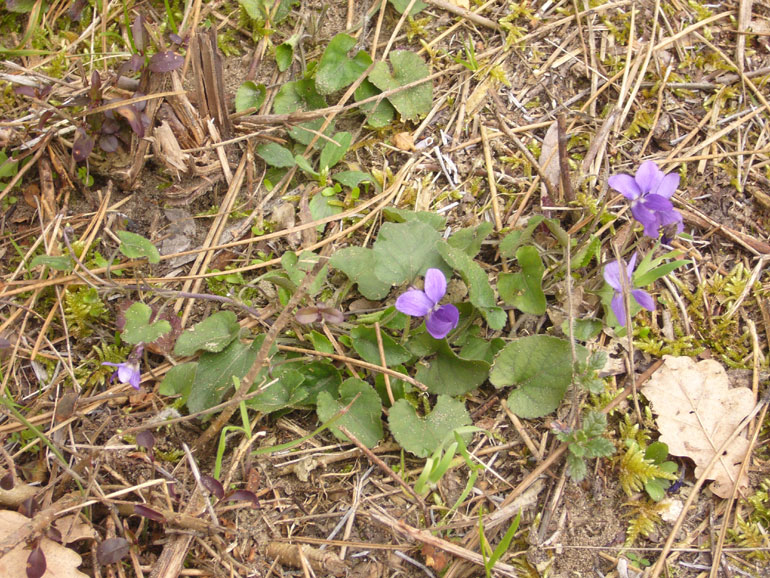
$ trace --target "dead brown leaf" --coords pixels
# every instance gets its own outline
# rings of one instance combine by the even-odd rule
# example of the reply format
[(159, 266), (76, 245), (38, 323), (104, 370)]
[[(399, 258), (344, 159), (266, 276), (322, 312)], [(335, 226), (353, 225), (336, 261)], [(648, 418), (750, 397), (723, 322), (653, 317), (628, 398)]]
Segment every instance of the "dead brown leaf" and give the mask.
[(79, 516), (73, 514), (61, 517), (56, 520), (53, 525), (58, 529), (61, 534), (63, 543), (68, 544), (79, 540), (88, 539), (95, 539), (98, 537), (91, 524), (85, 521)]
[[(73, 551), (47, 538), (41, 538), (40, 546), (45, 556), (47, 569), (41, 578), (89, 578), (77, 569), (82, 562), (81, 557)], [(7, 577), (19, 577), (26, 576), (27, 559), (31, 551), (23, 541), (0, 559), (0, 576)], [(0, 511), (0, 541), (16, 533), (29, 519), (19, 513), (10, 511)]]
[[(704, 360), (697, 363), (689, 357), (664, 356), (664, 363), (660, 368), (641, 389), (658, 415), (657, 423), (661, 434), (660, 440), (668, 445), (670, 454), (691, 458), (696, 464), (695, 476), (701, 477), (703, 470), (719, 448), (755, 406), (753, 391), (744, 387), (730, 388), (728, 376), (722, 365), (713, 360)], [(732, 494), (733, 486), (749, 447), (745, 434), (741, 434), (728, 447), (724, 454), (714, 465), (706, 478), (715, 480), (710, 489), (718, 496), (726, 499)], [(741, 492), (748, 487), (748, 475), (744, 473), (739, 482)]]
[(400, 132), (395, 134), (391, 137), (391, 141), (392, 145), (403, 151), (407, 151), (407, 152), (415, 150), (413, 137), (410, 133), (406, 132)]

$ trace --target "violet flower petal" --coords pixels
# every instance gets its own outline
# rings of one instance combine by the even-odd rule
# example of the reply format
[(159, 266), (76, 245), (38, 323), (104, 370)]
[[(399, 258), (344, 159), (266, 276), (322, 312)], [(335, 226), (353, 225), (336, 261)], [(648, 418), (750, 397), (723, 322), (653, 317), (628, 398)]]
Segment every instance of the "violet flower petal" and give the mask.
[(625, 305), (622, 293), (616, 291), (611, 303), (611, 307), (614, 314), (618, 322), (621, 327), (625, 327), (626, 321)]
[(654, 301), (650, 294), (645, 291), (641, 289), (636, 289), (631, 291), (631, 293), (634, 298), (640, 306), (649, 311), (654, 311), (655, 307)]
[(626, 271), (629, 282), (630, 282), (633, 273), (636, 267), (637, 254), (635, 251), (634, 253), (629, 261), (627, 266)]
[(425, 274), (424, 292), (434, 305), (440, 302), (446, 293), (447, 283), (446, 279), (442, 271), (436, 268), (429, 268)]
[(620, 275), (620, 266), (617, 260), (606, 264), (603, 272), (603, 276), (608, 285), (616, 291), (622, 291), (622, 287)]
[(453, 304), (448, 304), (442, 306), (430, 315), (426, 320), (426, 328), (430, 335), (437, 339), (442, 339), (451, 331), (456, 327), (459, 321), (459, 311)]
[(137, 372), (128, 363), (124, 363), (119, 365), (117, 370), (118, 378), (121, 383), (131, 383), (132, 380)]
[(664, 176), (652, 192), (655, 195), (666, 198), (670, 198), (674, 193), (678, 187), (680, 182), (680, 175), (675, 173), (669, 173)]
[(654, 194), (649, 194), (645, 198), (639, 202), (644, 208), (651, 211), (668, 213), (673, 211), (674, 209), (673, 203), (668, 199), (662, 196)]
[(635, 180), (643, 194), (654, 190), (662, 180), (664, 175), (655, 162), (649, 160), (642, 163), (636, 173)]
[(411, 316), (421, 317), (427, 315), (431, 310), (435, 304), (424, 292), (420, 290), (413, 289), (407, 291), (398, 297), (395, 306), (398, 311)]
[(631, 206), (631, 210), (632, 214), (637, 221), (643, 225), (645, 235), (652, 238), (657, 238), (659, 234), (660, 223), (656, 213), (647, 209), (642, 203), (638, 202)]
[(619, 192), (626, 198), (630, 200), (634, 200), (640, 197), (642, 193), (634, 178), (630, 175), (626, 174), (619, 174), (609, 177), (608, 181), (608, 185), (615, 190)]

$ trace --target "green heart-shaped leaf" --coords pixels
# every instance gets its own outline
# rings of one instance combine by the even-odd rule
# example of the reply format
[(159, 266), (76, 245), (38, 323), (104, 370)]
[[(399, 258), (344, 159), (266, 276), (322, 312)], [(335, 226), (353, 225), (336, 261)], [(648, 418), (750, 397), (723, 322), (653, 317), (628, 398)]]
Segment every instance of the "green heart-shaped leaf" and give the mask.
[(330, 263), (333, 267), (342, 271), (354, 282), (358, 285), (359, 292), (366, 298), (372, 300), (379, 300), (385, 298), (391, 290), (391, 284), (380, 280), (374, 274), (377, 257), (373, 250), (361, 247), (354, 246), (341, 249), (335, 252), (330, 259)]
[(446, 274), (447, 268), (437, 249), (441, 236), (434, 228), (420, 221), (414, 221), (409, 223), (383, 223), (373, 248), (377, 258), (374, 269), (374, 274), (379, 280), (393, 285), (397, 285), (407, 282), (412, 282), (419, 276), (424, 275), (428, 268), (441, 268)]
[(165, 320), (161, 320), (150, 323), (150, 319), (152, 312), (151, 308), (147, 305), (140, 302), (136, 302), (129, 307), (125, 312), (125, 324), (121, 336), (126, 343), (134, 344), (143, 343), (151, 343), (172, 330), (171, 326), (169, 322)]
[[(508, 403), (511, 410), (519, 417), (530, 419), (540, 417), (554, 411), (562, 400), (572, 380), (573, 375), (571, 349), (568, 341), (551, 336), (541, 335), (533, 335), (512, 341), (498, 353), (490, 373), (490, 382), (498, 388), (514, 385), (519, 387), (509, 395)], [(576, 349), (578, 361), (585, 362), (588, 352), (584, 347), (577, 345)]]
[[(413, 406), (405, 400), (399, 400), (391, 407), (388, 422), (391, 432), (398, 443), (406, 450), (422, 458), (430, 456), (455, 429), (471, 424), (471, 419), (463, 403), (459, 402), (448, 396), (440, 395), (433, 411), (423, 418), (418, 416)], [(470, 438), (470, 434), (464, 437), (467, 443)]]
[(528, 314), (541, 315), (545, 313), (547, 304), (545, 295), (542, 288), (542, 280), (545, 269), (537, 249), (531, 246), (523, 246), (516, 251), (516, 258), (522, 271), (514, 273), (501, 273), (498, 280), (498, 288), (501, 298), (507, 303)]
[(132, 259), (136, 259), (146, 257), (150, 263), (158, 263), (160, 260), (159, 250), (149, 240), (140, 235), (126, 231), (117, 231), (117, 235), (121, 241), (119, 248), (120, 252), (125, 256)]
[[(380, 365), (381, 362), (379, 352), (376, 329), (371, 327), (357, 326), (350, 333), (352, 340), (353, 347), (363, 360), (373, 364)], [(382, 343), (386, 366), (391, 367), (408, 361), (412, 356), (405, 348), (397, 343), (386, 332), (381, 332)]]
[(416, 380), (426, 385), (431, 393), (454, 396), (461, 395), (473, 390), (484, 382), (489, 374), (490, 364), (482, 360), (475, 360), (463, 359), (455, 354), (443, 338), (439, 343), (437, 355), (426, 364), (419, 364), (415, 378)]
[(365, 446), (371, 448), (375, 446), (383, 438), (383, 429), (381, 417), (382, 408), (379, 396), (371, 386), (362, 380), (350, 377), (339, 386), (339, 396), (336, 400), (327, 392), (319, 393), (317, 401), (317, 414), (321, 422), (327, 422), (339, 411), (350, 405), (346, 413), (340, 417), (330, 429), (337, 438), (344, 441), (349, 441), (347, 437), (340, 431), (339, 427), (343, 426)]
[[(414, 82), (427, 78), (430, 74), (429, 69), (421, 57), (412, 52), (404, 50), (393, 50), (388, 57), (392, 68), (392, 73), (387, 63), (380, 61), (376, 63), (368, 78), (377, 88), (383, 91), (400, 88)], [(432, 99), (433, 95), (432, 84), (430, 80), (392, 94), (388, 99), (404, 120), (417, 120), (420, 116), (425, 115), (431, 110), (433, 104)]]
[(193, 355), (198, 350), (212, 352), (220, 352), (239, 335), (240, 327), (235, 314), (230, 311), (221, 311), (213, 314), (206, 319), (188, 329), (179, 336), (174, 351), (174, 355), (185, 356)]
[(327, 46), (320, 60), (316, 74), (315, 81), (316, 88), (320, 94), (327, 95), (342, 89), (351, 84), (362, 75), (373, 61), (365, 51), (361, 50), (352, 58), (348, 58), (348, 52), (356, 45), (356, 39), (344, 33), (340, 33), (333, 37)]
[(236, 112), (240, 112), (252, 108), (258, 109), (264, 103), (266, 96), (266, 88), (264, 84), (257, 84), (252, 81), (247, 81), (237, 89), (235, 99), (235, 106)]

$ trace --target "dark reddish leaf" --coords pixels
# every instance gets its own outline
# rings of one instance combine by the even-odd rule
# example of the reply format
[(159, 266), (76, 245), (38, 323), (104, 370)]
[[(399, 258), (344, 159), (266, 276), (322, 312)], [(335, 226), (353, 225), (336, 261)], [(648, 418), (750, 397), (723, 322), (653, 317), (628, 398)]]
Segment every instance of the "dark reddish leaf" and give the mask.
[(39, 505), (34, 498), (28, 498), (20, 505), (18, 511), (23, 515), (31, 519), (39, 509)]
[(0, 479), (0, 488), (6, 491), (9, 491), (13, 489), (15, 480), (11, 472), (9, 472)]
[(116, 563), (128, 555), (129, 549), (129, 542), (123, 538), (117, 537), (108, 539), (101, 543), (97, 549), (97, 559), (100, 564), (105, 565)]
[(76, 0), (68, 7), (67, 13), (70, 19), (74, 22), (79, 22), (82, 17), (82, 12), (84, 8), (87, 4), (87, 0)]
[(144, 64), (144, 57), (139, 54), (133, 54), (130, 59), (122, 64), (119, 68), (117, 74), (119, 76), (127, 76), (132, 75), (141, 69)]
[(247, 501), (252, 502), (256, 506), (260, 505), (258, 499), (254, 493), (246, 490), (237, 490), (224, 498), (224, 501)]
[(50, 93), (52, 91), (53, 85), (44, 85), (39, 91), (39, 98), (41, 99), (45, 99)]
[(155, 444), (155, 439), (153, 434), (148, 430), (143, 430), (136, 434), (136, 442), (139, 447), (143, 447), (147, 449), (152, 449)]
[(142, 14), (138, 14), (134, 20), (131, 26), (131, 31), (133, 38), (135, 48), (140, 52), (144, 52), (145, 41), (144, 34), (144, 18)]
[(102, 95), (102, 84), (100, 76), (97, 70), (93, 70), (91, 77), (90, 92), (91, 104), (93, 105), (97, 104), (101, 101)]
[(101, 129), (101, 134), (114, 134), (119, 131), (120, 126), (118, 122), (113, 118), (105, 118), (102, 124)]
[(152, 305), (152, 311), (151, 322), (162, 320), (168, 321), (171, 327), (171, 331), (163, 335), (151, 343), (147, 344), (147, 347), (151, 352), (163, 355), (170, 354), (174, 347), (177, 339), (182, 332), (181, 320), (170, 307), (164, 308), (160, 314), (158, 314), (158, 305)]
[(118, 150), (119, 142), (116, 136), (111, 134), (106, 135), (102, 135), (99, 139), (98, 144), (100, 149), (105, 152), (109, 153), (113, 153)]
[(297, 310), (295, 314), (295, 320), (299, 323), (304, 324), (308, 324), (316, 322), (321, 320), (321, 315), (319, 309), (316, 307), (305, 307)]
[(149, 64), (150, 71), (158, 73), (165, 73), (173, 71), (181, 67), (184, 62), (184, 57), (170, 50), (155, 53), (151, 58)]
[(39, 130), (43, 128), (48, 120), (53, 117), (54, 113), (54, 112), (49, 110), (44, 112), (41, 115), (37, 125), (37, 127)]
[(78, 402), (79, 394), (75, 392), (69, 392), (61, 396), (56, 406), (55, 415), (55, 420), (59, 423), (71, 418), (75, 411)]
[[(135, 103), (134, 102), (134, 106), (139, 112), (143, 112), (146, 107), (147, 103), (146, 99)], [(140, 98), (146, 96), (146, 94), (140, 91), (136, 91), (131, 98)]]
[(143, 138), (145, 133), (145, 128), (142, 122), (139, 111), (135, 107), (134, 105), (125, 105), (115, 108), (114, 112), (125, 118), (134, 132), (139, 138)]
[(202, 485), (212, 494), (221, 500), (224, 496), (224, 489), (221, 483), (213, 477), (208, 475), (201, 475), (201, 481)]
[(126, 321), (125, 315), (125, 311), (133, 305), (136, 301), (129, 299), (121, 301), (117, 304), (117, 312), (115, 322), (115, 326), (118, 331), (122, 332), (125, 327)]
[(320, 308), (320, 312), (325, 322), (335, 324), (339, 324), (344, 322), (344, 314), (341, 312), (333, 308)]
[(184, 39), (177, 34), (173, 33), (169, 33), (169, 39), (172, 43), (176, 45), (180, 45), (184, 44)]
[(85, 161), (90, 155), (94, 146), (94, 141), (82, 128), (78, 128), (74, 140), (72, 152), (73, 159), (76, 163)]
[(46, 531), (46, 537), (53, 541), (60, 543), (62, 542), (62, 536), (60, 531), (56, 527), (50, 526)]
[(14, 92), (19, 95), (35, 98), (37, 98), (38, 94), (36, 87), (23, 85), (16, 85), (13, 89)]
[(42, 549), (38, 546), (32, 550), (27, 559), (26, 570), (26, 574), (28, 578), (41, 578), (45, 573), (47, 568), (46, 559)]
[(146, 506), (137, 503), (134, 507), (134, 512), (138, 515), (152, 520), (161, 523), (165, 522), (165, 517), (160, 513), (153, 509)]

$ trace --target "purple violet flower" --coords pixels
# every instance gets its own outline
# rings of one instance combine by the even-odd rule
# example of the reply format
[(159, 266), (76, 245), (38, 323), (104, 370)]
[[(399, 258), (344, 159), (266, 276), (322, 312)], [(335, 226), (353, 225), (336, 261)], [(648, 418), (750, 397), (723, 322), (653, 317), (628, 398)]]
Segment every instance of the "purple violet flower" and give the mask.
[(395, 305), (397, 310), (407, 315), (426, 318), (426, 328), (430, 335), (436, 339), (442, 339), (457, 326), (459, 319), (459, 312), (455, 305), (449, 304), (439, 306), (438, 304), (446, 293), (447, 283), (445, 276), (439, 269), (431, 268), (426, 271), (425, 277), (424, 290), (410, 289), (398, 297)]
[[(619, 261), (616, 260), (607, 264), (604, 269), (603, 274), (605, 280), (615, 292), (611, 302), (611, 308), (617, 319), (620, 326), (625, 328), (626, 318), (625, 302), (623, 292), (623, 281), (621, 275), (621, 267)], [(635, 252), (627, 265), (623, 262), (625, 269), (627, 279), (625, 284), (633, 297), (642, 308), (653, 312), (655, 308), (653, 298), (645, 291), (641, 289), (632, 289), (632, 275), (636, 265), (637, 254)]]
[(683, 230), (682, 215), (674, 207), (670, 199), (679, 185), (680, 179), (679, 175), (674, 173), (665, 174), (660, 170), (655, 162), (649, 160), (642, 163), (634, 176), (627, 174), (612, 175), (608, 180), (609, 186), (619, 192), (631, 202), (631, 211), (635, 219), (643, 225), (645, 235), (655, 239), (659, 237), (661, 228), (676, 226), (676, 234)]
[(119, 363), (103, 362), (102, 365), (116, 367), (117, 369), (110, 378), (111, 382), (117, 374), (119, 382), (124, 384), (129, 383), (134, 389), (139, 390), (141, 378), (140, 363), (142, 353), (144, 348), (144, 344), (140, 342), (132, 351), (125, 362)]

